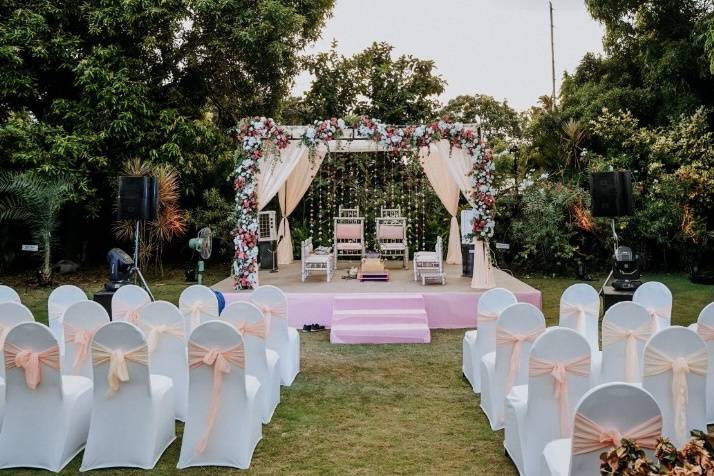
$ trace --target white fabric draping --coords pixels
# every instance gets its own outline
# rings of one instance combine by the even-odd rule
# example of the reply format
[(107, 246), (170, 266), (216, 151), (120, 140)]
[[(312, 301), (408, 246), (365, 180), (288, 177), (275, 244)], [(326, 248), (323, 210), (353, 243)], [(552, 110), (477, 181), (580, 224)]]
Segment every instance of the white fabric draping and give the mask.
[(446, 262), (448, 264), (462, 264), (461, 245), (461, 239), (459, 225), (456, 216), (458, 209), (460, 194), (460, 188), (447, 169), (445, 162), (451, 159), (447, 156), (443, 156), (441, 151), (435, 144), (431, 144), (428, 149), (424, 148), (420, 149), (420, 163), (434, 191), (448, 212), (451, 216)]
[(462, 149), (456, 147), (451, 148), (447, 140), (441, 140), (436, 143), (437, 148), (445, 166), (454, 181), (469, 204), (475, 208), (475, 203), (471, 195), (472, 188), (470, 174), (472, 167), (471, 158), (466, 155)]
[(491, 289), (495, 287), (495, 276), (490, 256), (490, 250), (487, 242), (483, 240), (478, 240), (475, 236), (473, 239), (475, 252), (474, 257), (473, 274), (471, 288), (478, 289)]
[(278, 228), (278, 237), (280, 241), (278, 245), (277, 255), (278, 265), (286, 265), (293, 263), (293, 245), (288, 218), (297, 206), (310, 186), (324, 158), (326, 151), (324, 147), (317, 148), (314, 152), (313, 157), (310, 157), (309, 148), (303, 145), (305, 153), (301, 154), (295, 167), (290, 175), (279, 190), (278, 199), (282, 218)]
[(280, 151), (279, 155), (273, 154), (267, 154), (260, 159), (258, 163), (257, 188), (258, 210), (265, 208), (272, 199), (276, 195), (295, 168), (303, 155), (309, 154), (309, 149), (302, 144), (300, 140), (291, 141), (286, 148)]

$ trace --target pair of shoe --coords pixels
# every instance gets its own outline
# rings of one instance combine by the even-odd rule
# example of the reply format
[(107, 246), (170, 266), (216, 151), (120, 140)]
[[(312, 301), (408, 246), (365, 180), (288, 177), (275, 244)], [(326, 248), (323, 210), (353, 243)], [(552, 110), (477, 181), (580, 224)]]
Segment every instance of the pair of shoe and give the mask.
[(303, 327), (303, 331), (306, 332), (311, 332), (323, 330), (325, 329), (325, 326), (320, 325), (315, 323), (316, 324), (305, 324)]

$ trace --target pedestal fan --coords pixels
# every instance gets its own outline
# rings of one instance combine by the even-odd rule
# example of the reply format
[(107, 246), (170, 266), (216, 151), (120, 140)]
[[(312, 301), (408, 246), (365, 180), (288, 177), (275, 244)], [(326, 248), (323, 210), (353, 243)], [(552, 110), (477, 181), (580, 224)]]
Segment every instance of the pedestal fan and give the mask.
[(212, 250), (212, 232), (209, 227), (205, 227), (198, 231), (197, 237), (189, 240), (189, 247), (198, 253), (199, 257), (197, 265), (197, 283), (202, 284), (203, 273), (205, 270), (205, 262), (203, 261), (210, 257)]

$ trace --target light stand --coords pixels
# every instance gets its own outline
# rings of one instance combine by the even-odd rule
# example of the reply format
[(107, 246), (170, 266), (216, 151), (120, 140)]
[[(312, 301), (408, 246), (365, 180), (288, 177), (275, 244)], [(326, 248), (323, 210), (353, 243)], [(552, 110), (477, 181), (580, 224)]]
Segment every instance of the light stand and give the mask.
[(141, 282), (142, 285), (149, 295), (152, 301), (156, 301), (147, 283), (139, 266), (139, 253), (140, 239), (139, 228), (142, 221), (137, 219), (135, 229), (134, 255), (133, 259), (134, 261), (134, 265), (130, 271), (130, 275), (136, 275)]
[(275, 247), (271, 248), (272, 258), (272, 265), (273, 265), (271, 270), (270, 273), (276, 273), (280, 270), (279, 269), (277, 261), (277, 250), (279, 245), (285, 236), (283, 234), (278, 240), (275, 245)]
[[(616, 253), (619, 245), (619, 238), (616, 231), (615, 220), (614, 217), (611, 221), (611, 230), (613, 235), (614, 243), (614, 253)], [(600, 294), (604, 293), (604, 288), (612, 277), (614, 272), (614, 267), (613, 267), (602, 285), (600, 290)]]

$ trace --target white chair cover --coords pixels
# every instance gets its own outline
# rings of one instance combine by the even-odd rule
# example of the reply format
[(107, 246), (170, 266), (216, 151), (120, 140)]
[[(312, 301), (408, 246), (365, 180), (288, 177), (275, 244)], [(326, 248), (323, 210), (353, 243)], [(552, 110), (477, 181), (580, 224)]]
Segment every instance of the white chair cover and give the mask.
[(707, 409), (707, 421), (709, 424), (714, 423), (714, 375), (712, 374), (714, 371), (714, 303), (710, 303), (700, 312), (697, 323), (690, 326), (706, 343), (708, 358), (708, 370), (706, 395)]
[(642, 357), (645, 344), (651, 335), (651, 320), (648, 312), (640, 305), (630, 302), (621, 302), (614, 305), (607, 310), (603, 318), (602, 331), (602, 359), (599, 383), (617, 382), (642, 383)]
[(662, 412), (663, 426), (663, 435), (671, 440), (677, 448), (681, 448), (689, 438), (691, 429), (707, 431), (706, 418), (706, 379), (708, 364), (708, 357), (704, 341), (691, 329), (678, 326), (673, 326), (660, 331), (651, 338), (645, 346), (644, 361), (643, 387), (651, 393), (659, 405)]
[(91, 354), (91, 342), (96, 332), (103, 326), (110, 322), (109, 316), (104, 307), (93, 301), (86, 300), (70, 305), (64, 313), (62, 334), (65, 339), (65, 352), (62, 358), (62, 374), (67, 375), (79, 375), (93, 380), (93, 372)]
[(672, 299), (671, 291), (662, 283), (653, 281), (644, 283), (635, 291), (632, 301), (643, 306), (649, 313), (654, 327), (653, 332), (663, 329), (671, 325)]
[(119, 288), (113, 295), (111, 305), (112, 317), (112, 321), (125, 321), (136, 325), (141, 308), (151, 302), (149, 294), (141, 287), (134, 285), (126, 285)]
[(185, 332), (187, 336), (200, 324), (206, 322), (219, 319), (218, 302), (216, 295), (210, 288), (202, 285), (192, 285), (183, 290), (179, 298), (179, 309), (184, 316), (185, 326)]
[(192, 466), (227, 466), (245, 469), (249, 467), (253, 452), (262, 436), (261, 413), (257, 400), (260, 384), (256, 378), (246, 374), (242, 360), (244, 356), (243, 340), (236, 330), (227, 322), (213, 321), (199, 325), (190, 336), (189, 345), (190, 377), (188, 414), (184, 431), (179, 461), (177, 467), (181, 469)]
[(565, 476), (570, 475), (574, 476), (599, 474), (600, 454), (618, 446), (621, 438), (633, 440), (643, 448), (650, 459), (654, 458), (653, 450), (662, 428), (662, 415), (656, 402), (650, 394), (638, 386), (621, 382), (604, 384), (592, 389), (581, 399), (576, 408), (573, 438), (555, 440), (547, 444), (543, 452), (541, 475)]
[(504, 447), (522, 475), (538, 475), (540, 467), (542, 453), (546, 444), (557, 439), (570, 437), (573, 424), (573, 413), (576, 404), (590, 388), (591, 356), (591, 348), (585, 337), (574, 330), (561, 327), (554, 327), (546, 330), (534, 343), (530, 353), (528, 384), (514, 387), (507, 397), (505, 415), (505, 434)]
[(600, 305), (600, 298), (598, 293), (590, 284), (578, 283), (567, 288), (563, 293), (560, 300), (560, 311), (559, 326), (574, 329), (585, 337), (594, 352), (599, 350), (598, 337)]
[(466, 331), (463, 340), (463, 353), (462, 372), (471, 385), (475, 393), (481, 393), (480, 361), (483, 355), (496, 350), (496, 322), (501, 312), (510, 305), (518, 302), (516, 296), (509, 290), (502, 288), (493, 288), (480, 295), (477, 306), (476, 321), (477, 329)]
[(6, 302), (10, 302), (21, 303), (20, 295), (12, 288), (8, 286), (0, 284), (0, 303)]
[(503, 310), (497, 322), (496, 339), (496, 351), (484, 355), (481, 361), (481, 373), (482, 383), (481, 406), (486, 415), (493, 430), (503, 429), (505, 398), (513, 386), (527, 383), (528, 375), (528, 357), (533, 342), (545, 329), (545, 320), (541, 311), (530, 303), (516, 303)]
[(33, 322), (27, 322), (18, 325), (10, 331), (4, 344), (4, 351), (7, 361), (7, 410), (0, 435), (0, 468), (26, 467), (41, 468), (57, 473), (72, 460), (84, 447), (89, 426), (91, 402), (91, 381), (83, 377), (71, 376), (61, 376), (59, 369), (59, 350), (58, 343), (48, 328), (41, 324)]
[(144, 469), (152, 469), (161, 455), (175, 438), (174, 408), (171, 378), (149, 374), (147, 345), (142, 332), (134, 324), (119, 321), (110, 323), (98, 330), (92, 344), (92, 355), (94, 370), (94, 386), (90, 429), (80, 471), (112, 467), (136, 467)]
[(183, 316), (176, 306), (166, 301), (155, 301), (144, 306), (139, 314), (138, 325), (146, 337), (150, 360), (150, 374), (155, 375), (161, 375), (171, 378), (173, 385), (172, 389), (175, 408), (175, 419), (185, 421), (188, 403), (188, 370), (187, 341), (185, 333), (185, 321)]
[[(4, 302), (0, 302), (0, 347), (1, 349), (7, 335), (13, 327), (23, 322), (33, 322), (34, 318), (31, 312), (26, 306), (14, 301), (8, 301)], [(5, 367), (4, 354), (0, 351), (0, 425), (4, 414), (5, 404)]]
[(280, 357), (279, 362), (282, 385), (290, 386), (300, 370), (300, 338), (297, 330), (288, 326), (288, 307), (287, 298), (281, 290), (274, 286), (260, 286), (251, 294), (251, 302), (259, 308), (270, 323), (270, 329), (267, 340), (267, 347), (277, 352)]
[(263, 424), (269, 423), (280, 400), (280, 379), (279, 356), (275, 350), (267, 349), (266, 342), (269, 323), (260, 310), (253, 304), (246, 302), (238, 302), (227, 306), (221, 314), (221, 319), (232, 325), (241, 334), (245, 346), (246, 366), (246, 373), (257, 378), (261, 386), (258, 396), (262, 417)]
[(50, 329), (57, 339), (59, 343), (62, 355), (65, 349), (65, 341), (63, 333), (63, 317), (67, 309), (73, 304), (79, 302), (89, 300), (83, 290), (73, 285), (63, 285), (54, 289), (50, 294), (48, 300), (48, 320)]

